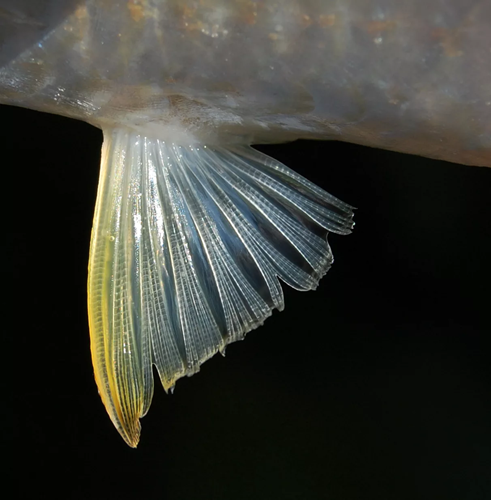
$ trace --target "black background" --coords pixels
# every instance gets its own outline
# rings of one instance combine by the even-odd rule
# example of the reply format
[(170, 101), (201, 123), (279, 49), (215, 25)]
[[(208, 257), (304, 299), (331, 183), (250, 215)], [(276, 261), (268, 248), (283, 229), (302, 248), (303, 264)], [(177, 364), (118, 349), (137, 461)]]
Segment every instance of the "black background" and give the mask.
[(199, 375), (178, 382), (174, 396), (167, 396), (158, 384), (149, 414), (142, 421), (142, 439), (137, 451), (127, 447), (112, 426), (97, 393), (91, 366), (86, 308), (86, 273), (91, 222), (97, 187), (102, 132), (83, 123), (20, 109), (1, 107), (0, 116), (5, 127), (1, 139), (5, 222), (8, 226), (6, 272), (14, 274), (4, 321), (4, 390), (13, 391), (14, 403), (4, 406), (2, 431), (7, 457), (18, 456), (13, 472), (22, 476), (12, 497), (83, 499), (133, 498), (239, 500), (306, 499), (451, 499), (491, 499), (491, 375), (489, 361), (491, 257), (491, 169), (467, 167), (336, 142), (304, 142), (259, 148), (290, 166), (336, 196), (357, 207), (355, 232), (348, 237), (330, 236), (336, 262), (316, 292), (302, 293), (285, 288), (286, 308), (241, 342), (228, 347), (226, 358), (217, 356), (205, 364)]

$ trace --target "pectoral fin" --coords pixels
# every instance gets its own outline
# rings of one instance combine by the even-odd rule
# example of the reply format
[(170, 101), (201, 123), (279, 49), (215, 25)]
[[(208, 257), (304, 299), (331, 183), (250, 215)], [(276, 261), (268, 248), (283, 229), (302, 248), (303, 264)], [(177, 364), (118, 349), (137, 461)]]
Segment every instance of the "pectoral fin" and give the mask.
[(352, 227), (352, 208), (335, 198), (278, 162), (248, 147), (227, 148), (179, 145), (148, 138), (126, 130), (105, 130), (100, 179), (91, 244), (88, 287), (91, 349), (96, 381), (104, 404), (114, 424), (126, 442), (134, 448), (138, 443), (140, 431), (139, 419), (149, 410), (153, 392), (152, 364), (156, 365), (163, 386), (168, 391), (180, 377), (196, 373), (202, 363), (230, 343), (243, 338), (248, 331), (262, 324), (274, 308), (283, 309), (283, 294), (278, 278), (300, 290), (313, 290), (334, 259), (326, 239), (327, 231), (348, 235)]

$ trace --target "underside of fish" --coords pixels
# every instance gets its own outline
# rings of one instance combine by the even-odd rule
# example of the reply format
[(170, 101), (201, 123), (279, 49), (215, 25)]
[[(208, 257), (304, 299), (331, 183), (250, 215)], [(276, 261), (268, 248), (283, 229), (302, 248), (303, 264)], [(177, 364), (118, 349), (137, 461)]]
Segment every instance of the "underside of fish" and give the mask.
[(412, 0), (283, 0), (174, 0), (0, 0), (0, 102), (76, 118), (102, 128), (104, 135), (100, 180), (90, 252), (88, 293), (92, 359), (99, 392), (113, 422), (130, 447), (138, 443), (141, 418), (149, 408), (153, 392), (152, 364), (156, 366), (165, 390), (172, 389), (178, 378), (195, 373), (204, 361), (263, 322), (274, 308), (283, 309), (283, 297), (279, 279), (300, 290), (313, 290), (332, 262), (326, 233), (348, 234), (352, 227), (352, 208), (272, 159), (252, 149), (249, 145), (300, 139), (338, 139), (473, 165), (491, 166), (491, 3), (483, 0)]

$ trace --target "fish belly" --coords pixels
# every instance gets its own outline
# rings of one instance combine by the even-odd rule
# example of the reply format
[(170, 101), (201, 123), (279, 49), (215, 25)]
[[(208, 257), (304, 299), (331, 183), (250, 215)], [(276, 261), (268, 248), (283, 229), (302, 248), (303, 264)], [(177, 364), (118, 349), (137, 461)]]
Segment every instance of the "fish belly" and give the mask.
[[(45, 1), (43, 12), (31, 12), (19, 2), (3, 0), (3, 19), (9, 19), (10, 39), (23, 32), (37, 33), (40, 40), (19, 53), (19, 44), (7, 44), (0, 54), (0, 101), (80, 118), (102, 128), (115, 124), (124, 124), (148, 135), (181, 134), (185, 143), (190, 135), (206, 143), (256, 143), (279, 142), (301, 138), (338, 139), (475, 165), (491, 165), (491, 50), (491, 3), (481, 0), (415, 0), (409, 3), (392, 0), (231, 1), (95, 0), (66, 2), (64, 21), (54, 14), (61, 2)], [(8, 12), (18, 20), (11, 24)]]

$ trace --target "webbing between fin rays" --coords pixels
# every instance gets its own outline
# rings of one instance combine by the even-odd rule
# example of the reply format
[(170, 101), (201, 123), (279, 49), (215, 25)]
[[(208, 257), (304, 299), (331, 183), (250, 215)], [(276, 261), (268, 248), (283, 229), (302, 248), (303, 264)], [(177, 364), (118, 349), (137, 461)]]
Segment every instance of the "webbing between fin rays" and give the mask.
[(314, 289), (333, 261), (326, 237), (328, 231), (347, 235), (352, 227), (352, 208), (332, 196), (275, 160), (248, 147), (216, 148), (200, 146), (181, 146), (152, 139), (124, 130), (113, 130), (105, 133), (89, 263), (89, 317), (93, 365), (100, 394), (112, 421), (126, 442), (134, 448), (138, 443), (140, 431), (139, 419), (148, 411), (153, 393), (152, 363), (156, 365), (163, 386), (168, 391), (181, 376), (196, 374), (201, 363), (264, 322), (274, 308), (283, 309), (283, 294), (278, 278), (299, 290)]

